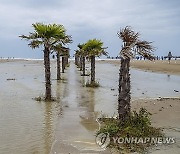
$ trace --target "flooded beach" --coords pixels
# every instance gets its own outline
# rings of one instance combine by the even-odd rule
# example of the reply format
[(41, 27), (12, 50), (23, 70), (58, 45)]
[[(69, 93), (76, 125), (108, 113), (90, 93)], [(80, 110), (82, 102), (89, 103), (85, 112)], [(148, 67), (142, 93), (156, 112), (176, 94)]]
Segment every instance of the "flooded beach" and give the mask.
[[(106, 63), (107, 62), (99, 63), (97, 60), (96, 67), (96, 76), (97, 80), (100, 84), (100, 88), (88, 88), (83, 85), (91, 78), (88, 76), (82, 77), (80, 72), (76, 67), (73, 60), (70, 63), (70, 67), (66, 69), (62, 76), (63, 80), (59, 81), (56, 80), (56, 61), (52, 61), (51, 67), (53, 96), (58, 100), (54, 102), (36, 102), (33, 98), (44, 95), (44, 76), (43, 61), (31, 60), (25, 60), (27, 61), (5, 62), (0, 65), (0, 117), (0, 153), (5, 154), (27, 154), (31, 153), (35, 154), (64, 153), (68, 152), (77, 153), (104, 153), (106, 152), (95, 144), (95, 132), (100, 128), (96, 120), (99, 117), (103, 115), (113, 116), (117, 114), (118, 81), (119, 65)], [(149, 72), (131, 68), (131, 74), (132, 100), (145, 99), (155, 99), (163, 97), (173, 98), (180, 97), (180, 76), (160, 73)], [(86, 70), (88, 74), (90, 67), (87, 63)]]
[(136, 1), (136, 6), (131, 0), (117, 1), (107, 0), (103, 1), (80, 1), (56, 0), (50, 1), (20, 0), (0, 0), (1, 25), (0, 40), (1, 44), (0, 51), (0, 154), (180, 154), (180, 56), (179, 47), (180, 25), (178, 21), (180, 13), (180, 1), (176, 0), (172, 1), (155, 0), (149, 1)]

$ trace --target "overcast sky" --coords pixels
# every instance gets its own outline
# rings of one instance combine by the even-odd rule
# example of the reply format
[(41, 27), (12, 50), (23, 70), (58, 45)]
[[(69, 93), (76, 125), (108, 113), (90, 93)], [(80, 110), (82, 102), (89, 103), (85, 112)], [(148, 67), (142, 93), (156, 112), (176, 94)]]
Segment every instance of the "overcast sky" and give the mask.
[(153, 45), (157, 48), (154, 55), (167, 55), (168, 51), (172, 51), (173, 55), (180, 56), (180, 0), (0, 0), (0, 57), (10, 57), (33, 58), (43, 58), (41, 49), (33, 50), (27, 46), (28, 42), (21, 40), (18, 36), (22, 34), (27, 34), (32, 31), (33, 31), (32, 24), (38, 22), (63, 24), (67, 30), (67, 34), (72, 35), (73, 43), (69, 46), (72, 54), (76, 48), (77, 44), (85, 42), (89, 39), (95, 38), (100, 39), (104, 42), (104, 46), (108, 47), (109, 56), (117, 56), (120, 50), (122, 42), (117, 36), (117, 32), (122, 28), (127, 25), (131, 26), (136, 31), (141, 33), (141, 38), (150, 41), (154, 41)]

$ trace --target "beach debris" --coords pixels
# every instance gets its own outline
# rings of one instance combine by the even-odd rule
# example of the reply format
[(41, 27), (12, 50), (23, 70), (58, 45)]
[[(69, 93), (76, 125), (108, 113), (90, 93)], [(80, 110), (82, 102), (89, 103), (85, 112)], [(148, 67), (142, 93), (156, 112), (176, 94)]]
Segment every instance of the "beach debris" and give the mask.
[(70, 106), (66, 105), (64, 107), (68, 108)]
[[(42, 96), (40, 96), (33, 98), (32, 99), (38, 102), (45, 101), (46, 102), (45, 98), (42, 94)], [(57, 101), (56, 100), (56, 98), (54, 97), (52, 97), (51, 102)]]
[(13, 78), (8, 78), (7, 81), (13, 80), (13, 81), (17, 79)]
[(174, 90), (174, 92), (180, 92), (178, 90)]
[(39, 102), (43, 101), (43, 98), (40, 96), (33, 98), (35, 100)]
[(162, 150), (158, 147), (156, 147), (156, 150)]
[(172, 105), (168, 105), (171, 107), (172, 107)]

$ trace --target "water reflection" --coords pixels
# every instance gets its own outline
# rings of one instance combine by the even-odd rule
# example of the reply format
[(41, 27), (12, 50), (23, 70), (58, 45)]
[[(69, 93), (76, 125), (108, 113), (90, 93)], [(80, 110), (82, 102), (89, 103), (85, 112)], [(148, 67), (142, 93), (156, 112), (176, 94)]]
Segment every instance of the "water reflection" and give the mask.
[(63, 111), (62, 105), (61, 102), (61, 91), (60, 91), (63, 87), (62, 86), (63, 82), (62, 84), (61, 81), (57, 81), (56, 84), (56, 111), (58, 116), (62, 115)]
[(45, 148), (46, 152), (45, 150), (45, 154), (49, 154), (50, 150), (53, 140), (54, 129), (53, 126), (53, 119), (52, 108), (52, 104), (53, 106), (52, 102), (46, 102), (45, 105), (45, 116), (44, 114), (45, 119), (44, 123), (45, 125), (44, 130), (44, 134)]
[(167, 81), (170, 81), (170, 77), (171, 77), (168, 73), (167, 77)]
[(73, 63), (71, 63), (70, 67), (67, 71), (67, 74), (63, 74), (65, 79), (66, 77), (67, 81), (63, 86), (64, 86), (62, 91), (62, 89), (58, 90), (62, 93), (63, 96), (61, 102), (62, 100), (63, 108), (63, 117), (59, 117), (59, 121), (56, 128), (56, 135), (55, 141), (52, 148), (51, 153), (56, 152), (61, 152), (65, 149), (66, 153), (73, 151), (74, 152), (80, 153), (80, 151), (99, 148), (94, 141), (95, 140), (94, 135), (95, 131), (98, 127), (98, 125), (95, 120), (94, 110), (95, 100), (95, 93), (94, 89), (90, 88), (83, 87), (87, 79), (85, 77), (81, 77), (79, 71), (78, 71)]
[(80, 81), (83, 86), (85, 86), (86, 82), (86, 77), (85, 76), (81, 76), (81, 80)]
[(83, 106), (86, 107), (85, 110), (84, 114), (82, 114), (80, 115), (81, 121), (80, 123), (88, 130), (93, 132), (97, 130), (98, 126), (97, 121), (96, 123), (97, 114), (96, 114), (94, 109), (95, 107), (95, 89), (91, 88), (89, 88), (88, 92), (89, 96), (83, 99)]

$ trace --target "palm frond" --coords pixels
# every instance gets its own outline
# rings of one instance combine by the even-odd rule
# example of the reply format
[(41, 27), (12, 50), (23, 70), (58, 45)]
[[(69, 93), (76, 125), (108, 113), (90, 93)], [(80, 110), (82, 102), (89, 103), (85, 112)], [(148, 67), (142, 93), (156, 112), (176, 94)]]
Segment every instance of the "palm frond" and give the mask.
[(61, 42), (64, 44), (68, 44), (74, 42), (72, 40), (72, 36), (70, 35), (65, 35), (64, 38), (61, 39)]
[(79, 50), (74, 50), (76, 51), (78, 56), (81, 56), (86, 57), (88, 54), (89, 53), (85, 50), (84, 49), (85, 43), (81, 43), (83, 44), (79, 44), (77, 45), (78, 49)]
[(126, 26), (124, 29), (122, 29), (117, 33), (119, 38), (122, 39), (123, 43), (122, 50), (120, 52), (121, 57), (124, 58), (133, 58), (136, 54), (137, 53), (148, 59), (152, 59), (154, 58), (152, 52), (154, 51), (154, 47), (150, 44), (153, 42), (144, 41), (140, 41), (139, 38), (140, 34), (133, 31), (130, 26)]
[(136, 44), (136, 49), (137, 53), (146, 58), (151, 60), (154, 59), (153, 52), (155, 49), (151, 44), (152, 44), (152, 42), (144, 41), (137, 41)]
[(133, 51), (132, 53), (131, 47), (133, 44), (130, 46), (126, 46), (122, 47), (122, 50), (120, 52), (121, 57), (123, 57), (125, 59), (129, 58), (133, 58), (134, 56)]
[(38, 35), (42, 38), (48, 38), (46, 39), (54, 38), (59, 40), (61, 39), (65, 39), (67, 37), (65, 33), (66, 33), (66, 30), (63, 25), (57, 24), (50, 24), (46, 25), (42, 23), (36, 23), (31, 25), (34, 27), (35, 33), (40, 34)]
[(29, 33), (29, 35), (22, 35), (18, 36), (21, 37), (23, 39), (28, 40), (26, 41), (30, 40), (37, 39), (41, 37), (36, 33)]
[(77, 46), (80, 50), (83, 49), (83, 48), (85, 44), (84, 43), (80, 44), (80, 42)]
[(43, 44), (43, 42), (42, 41), (36, 40), (32, 40), (28, 45), (33, 49), (41, 47), (39, 46)]
[[(49, 48), (60, 43), (66, 45), (64, 44), (72, 43), (72, 37), (70, 35), (66, 35), (66, 30), (63, 25), (57, 24), (48, 24), (48, 25), (41, 23), (34, 23), (36, 24), (32, 24), (33, 28), (34, 28), (34, 32), (30, 33), (28, 34), (30, 35), (20, 35), (19, 37), (28, 41), (30, 40), (29, 46), (33, 48), (40, 47), (38, 46), (43, 44)], [(44, 43), (39, 43), (42, 42)]]
[(103, 47), (103, 42), (100, 40), (96, 39), (92, 39), (92, 40), (87, 41), (83, 47), (82, 49), (87, 52), (87, 55), (90, 56), (94, 55), (96, 56), (107, 55), (108, 53), (106, 51), (107, 48)]
[(51, 47), (51, 51), (52, 50), (56, 52), (60, 53), (61, 56), (66, 56), (64, 55), (69, 56), (69, 51), (70, 49), (63, 46), (61, 45), (63, 44), (58, 44), (56, 45)]
[(139, 33), (135, 33), (131, 28), (130, 26), (127, 26), (123, 29), (122, 29), (117, 33), (119, 38), (122, 39), (123, 42), (129, 45), (130, 44), (136, 42), (139, 37)]

